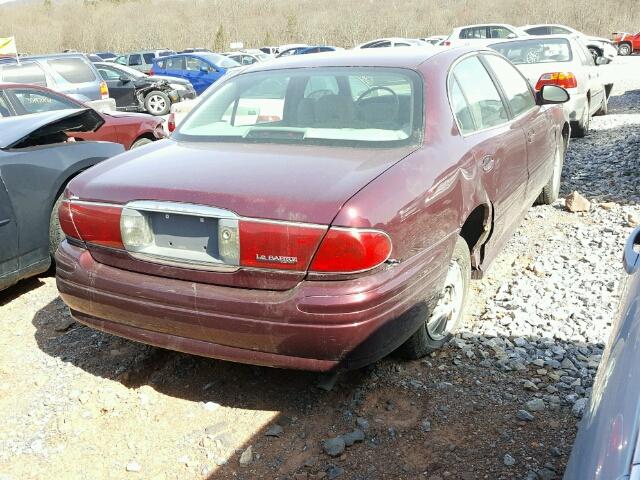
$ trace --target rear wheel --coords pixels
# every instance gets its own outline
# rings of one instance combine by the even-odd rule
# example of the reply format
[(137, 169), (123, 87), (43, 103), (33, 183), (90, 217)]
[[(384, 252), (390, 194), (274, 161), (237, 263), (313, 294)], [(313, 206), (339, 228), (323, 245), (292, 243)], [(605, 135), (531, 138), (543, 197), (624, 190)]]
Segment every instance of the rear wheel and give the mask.
[(579, 138), (583, 138), (588, 134), (590, 127), (590, 101), (587, 102), (583, 111), (581, 120), (576, 124), (572, 130), (572, 136)]
[(51, 212), (50, 218), (49, 239), (49, 250), (52, 260), (61, 241), (66, 237), (60, 225), (58, 213), (59, 208), (63, 200), (63, 195), (61, 194), (57, 199), (55, 203)]
[(463, 317), (464, 309), (468, 293), (471, 274), (471, 269), (469, 248), (464, 238), (458, 237), (447, 273), (444, 286), (437, 303), (418, 330), (399, 348), (398, 352), (404, 357), (410, 359), (416, 359), (421, 358), (446, 344), (451, 338)]
[(171, 106), (171, 102), (168, 96), (164, 92), (158, 91), (152, 91), (145, 97), (144, 104), (145, 110), (149, 113), (156, 116), (160, 116), (168, 114)]
[(602, 116), (607, 115), (608, 111), (608, 96), (606, 90), (603, 94), (603, 98), (602, 103), (600, 108), (596, 114), (598, 116)]
[(556, 201), (559, 195), (561, 176), (566, 151), (563, 140), (562, 144), (557, 146), (555, 155), (553, 172), (547, 184), (545, 185), (536, 202), (538, 204), (549, 205)]
[(622, 56), (627, 56), (631, 54), (632, 52), (631, 45), (627, 43), (623, 43), (618, 46), (618, 54)]

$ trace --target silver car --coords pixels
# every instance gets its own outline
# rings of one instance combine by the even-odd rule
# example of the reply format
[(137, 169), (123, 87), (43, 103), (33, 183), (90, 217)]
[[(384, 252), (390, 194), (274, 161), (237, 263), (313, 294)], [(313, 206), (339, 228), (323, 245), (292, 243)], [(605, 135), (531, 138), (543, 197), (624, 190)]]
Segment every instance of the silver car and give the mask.
[(593, 387), (590, 402), (585, 411), (564, 476), (564, 480), (640, 480), (640, 378), (635, 370), (640, 362), (640, 227), (632, 233), (625, 247), (624, 258), (625, 273), (622, 283), (622, 294), (618, 311)]
[(569, 35), (531, 37), (495, 43), (489, 46), (502, 54), (518, 68), (538, 92), (545, 84), (553, 84), (565, 88), (570, 94), (571, 100), (564, 105), (571, 124), (573, 137), (584, 137), (589, 131), (591, 115), (607, 114), (608, 104), (608, 89), (604, 87), (607, 82), (599, 66), (608, 63), (607, 59), (598, 56), (596, 62), (579, 36)]
[(46, 87), (69, 96), (84, 103), (89, 102), (93, 108), (100, 110), (100, 102), (112, 104), (107, 86), (93, 64), (82, 54), (61, 54), (21, 57), (19, 63), (15, 62), (0, 64), (0, 82), (7, 83), (32, 84)]

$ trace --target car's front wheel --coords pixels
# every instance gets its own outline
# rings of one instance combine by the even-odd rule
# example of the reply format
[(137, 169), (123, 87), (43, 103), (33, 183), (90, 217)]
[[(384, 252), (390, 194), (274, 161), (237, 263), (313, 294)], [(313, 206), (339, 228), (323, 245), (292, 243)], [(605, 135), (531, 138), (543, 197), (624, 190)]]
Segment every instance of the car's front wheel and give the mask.
[(62, 193), (57, 199), (52, 209), (50, 216), (49, 241), (49, 250), (52, 260), (58, 247), (61, 242), (65, 237), (65, 235), (60, 225), (58, 213), (59, 208), (62, 203), (63, 199)]
[(169, 97), (164, 92), (158, 91), (151, 91), (146, 97), (144, 103), (145, 110), (149, 113), (155, 116), (160, 116), (168, 114), (170, 110), (171, 105), (171, 101)]
[(566, 153), (566, 149), (563, 140), (561, 144), (557, 146), (554, 161), (553, 171), (548, 182), (544, 187), (537, 200), (536, 204), (550, 205), (557, 200), (559, 194), (562, 170)]
[(400, 347), (398, 352), (404, 357), (410, 359), (416, 359), (421, 358), (448, 343), (462, 320), (471, 278), (471, 267), (469, 247), (463, 238), (458, 237), (448, 269), (444, 286), (439, 299), (432, 310), (428, 312), (427, 317), (424, 322), (416, 332)]
[(627, 56), (631, 54), (632, 52), (631, 45), (626, 43), (622, 44), (620, 44), (618, 48), (618, 54), (621, 56)]

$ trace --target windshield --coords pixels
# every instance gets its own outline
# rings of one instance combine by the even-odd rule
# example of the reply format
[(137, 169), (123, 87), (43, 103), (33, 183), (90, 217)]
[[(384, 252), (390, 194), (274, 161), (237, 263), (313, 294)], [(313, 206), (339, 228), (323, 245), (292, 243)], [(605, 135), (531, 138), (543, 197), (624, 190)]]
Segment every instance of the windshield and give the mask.
[(418, 143), (421, 139), (422, 123), (422, 83), (419, 75), (410, 70), (391, 68), (373, 68), (340, 67), (336, 68), (306, 68), (253, 72), (237, 75), (211, 91), (182, 124), (173, 137), (179, 140), (206, 141), (228, 141), (244, 143), (268, 142), (337, 145), (396, 146)]
[(199, 56), (207, 60), (215, 65), (219, 67), (226, 68), (232, 68), (240, 66), (240, 64), (234, 60), (229, 58), (222, 55), (212, 53), (208, 54), (199, 54)]
[(561, 38), (556, 38), (542, 39), (538, 38), (536, 39), (508, 42), (491, 45), (492, 48), (503, 55), (515, 65), (563, 62), (568, 62), (572, 60), (572, 53), (569, 41)]

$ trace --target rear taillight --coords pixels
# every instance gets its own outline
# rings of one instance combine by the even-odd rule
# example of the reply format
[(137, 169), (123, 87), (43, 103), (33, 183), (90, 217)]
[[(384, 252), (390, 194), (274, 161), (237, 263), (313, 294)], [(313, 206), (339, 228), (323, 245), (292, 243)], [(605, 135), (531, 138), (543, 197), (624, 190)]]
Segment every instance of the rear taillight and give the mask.
[(375, 230), (366, 230), (350, 228), (332, 227), (323, 240), (310, 267), (310, 271), (322, 273), (353, 273), (372, 269), (384, 263), (389, 257), (392, 247), (390, 238), (383, 232)]
[[(329, 228), (321, 225), (230, 217), (217, 219), (217, 237), (213, 244), (217, 246), (215, 253), (209, 252), (213, 257), (204, 258), (212, 265), (221, 264), (227, 267), (239, 267), (335, 274), (363, 272), (374, 268), (387, 261), (392, 249), (391, 241), (386, 233), (376, 230), (336, 227)], [(90, 244), (125, 250), (134, 253), (143, 253), (152, 259), (154, 255), (160, 255), (163, 260), (171, 259), (177, 262), (194, 260), (194, 252), (169, 248), (157, 245), (149, 215), (133, 202), (127, 207), (65, 199), (59, 210), (60, 224), (66, 236)], [(161, 212), (156, 205), (152, 211)]]
[(101, 98), (104, 99), (108, 99), (109, 97), (109, 92), (108, 87), (105, 81), (102, 81), (100, 84), (100, 90)]
[(176, 128), (175, 117), (175, 113), (171, 112), (173, 113), (170, 113), (167, 121), (167, 129), (171, 134)]
[(60, 225), (66, 236), (89, 243), (114, 248), (124, 248), (120, 229), (121, 207), (94, 203), (72, 202), (65, 200), (59, 210)]
[(446, 40), (442, 42), (442, 45), (445, 46), (451, 46), (451, 42)]
[(562, 87), (567, 89), (570, 88), (577, 88), (577, 80), (574, 74), (570, 72), (552, 72), (543, 74), (539, 79), (535, 87), (536, 91), (541, 90), (544, 85), (554, 85)]
[(153, 65), (150, 69), (149, 74), (151, 76), (153, 76), (155, 73), (153, 67)]

